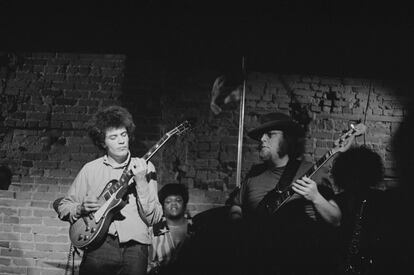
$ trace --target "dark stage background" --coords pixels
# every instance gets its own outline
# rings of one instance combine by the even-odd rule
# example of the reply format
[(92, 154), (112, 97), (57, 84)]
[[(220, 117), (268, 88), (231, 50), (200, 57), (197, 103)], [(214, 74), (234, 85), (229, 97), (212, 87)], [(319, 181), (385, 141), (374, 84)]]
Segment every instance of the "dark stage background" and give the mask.
[(0, 48), (7, 51), (27, 50), (31, 51), (92, 53), (108, 53), (127, 54), (137, 61), (143, 58), (150, 60), (154, 65), (174, 71), (205, 67), (239, 66), (242, 55), (246, 57), (250, 70), (275, 71), (285, 73), (307, 73), (372, 77), (409, 77), (413, 63), (413, 39), (412, 8), (398, 3), (380, 3), (376, 1), (271, 1), (200, 1), (179, 0), (168, 3), (157, 0), (141, 1), (77, 1), (64, 4), (50, 1), (33, 2), (15, 1), (1, 1), (0, 6), (1, 43)]

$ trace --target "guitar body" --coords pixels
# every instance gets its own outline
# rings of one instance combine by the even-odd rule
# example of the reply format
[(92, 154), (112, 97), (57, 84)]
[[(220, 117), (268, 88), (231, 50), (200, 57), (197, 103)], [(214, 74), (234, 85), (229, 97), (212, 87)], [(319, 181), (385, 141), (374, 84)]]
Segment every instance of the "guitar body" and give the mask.
[(285, 204), (295, 199), (301, 198), (300, 196), (293, 191), (290, 187), (292, 182), (298, 177), (296, 175), (298, 171), (305, 170), (301, 167), (310, 167), (311, 163), (304, 162), (301, 160), (295, 160), (289, 163), (282, 175), (277, 185), (280, 186), (285, 186), (289, 187), (281, 190), (275, 188), (266, 194), (259, 204), (259, 213), (265, 214), (265, 217), (269, 217), (276, 213), (278, 209), (282, 207)]
[[(119, 189), (114, 195), (114, 196), (107, 201), (107, 205), (104, 205), (105, 210), (101, 209), (99, 210), (104, 211), (102, 217), (96, 221), (96, 213), (89, 216), (85, 216), (80, 218), (74, 223), (70, 227), (69, 232), (69, 236), (73, 245), (80, 249), (87, 249), (92, 248), (97, 245), (101, 243), (105, 237), (113, 218), (127, 203), (119, 195), (123, 189)], [(112, 186), (118, 181), (112, 180), (106, 185), (105, 189), (101, 194), (105, 194), (106, 190)]]
[(262, 200), (259, 205), (259, 213), (261, 213), (265, 215), (266, 216), (272, 216), (282, 205), (286, 203), (285, 198), (283, 195), (283, 192), (275, 189), (273, 189), (265, 195), (265, 196)]

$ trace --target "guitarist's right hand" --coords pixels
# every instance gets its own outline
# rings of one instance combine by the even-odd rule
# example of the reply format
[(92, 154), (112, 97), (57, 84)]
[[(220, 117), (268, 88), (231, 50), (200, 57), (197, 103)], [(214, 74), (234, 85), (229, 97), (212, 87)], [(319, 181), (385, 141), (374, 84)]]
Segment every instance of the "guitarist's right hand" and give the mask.
[(88, 215), (92, 212), (93, 212), (97, 211), (100, 207), (100, 204), (99, 204), (96, 196), (86, 196), (82, 204), (78, 205), (77, 210), (77, 215), (80, 216), (84, 216)]

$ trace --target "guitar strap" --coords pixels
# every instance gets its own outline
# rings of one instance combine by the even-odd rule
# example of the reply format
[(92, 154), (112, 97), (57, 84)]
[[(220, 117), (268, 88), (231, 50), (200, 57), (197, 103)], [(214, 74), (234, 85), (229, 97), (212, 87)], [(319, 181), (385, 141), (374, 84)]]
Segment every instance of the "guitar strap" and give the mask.
[(272, 209), (268, 206), (272, 205), (272, 201), (275, 197), (277, 192), (284, 191), (291, 184), (294, 177), (295, 176), (302, 161), (301, 159), (295, 158), (297, 159), (289, 160), (285, 169), (282, 174), (278, 182), (273, 189), (266, 194), (260, 202), (258, 206), (259, 213), (263, 213), (267, 216), (273, 214)]
[(302, 161), (301, 159), (295, 158), (295, 159), (288, 161), (288, 162), (284, 171), (275, 188), (275, 189), (280, 190), (284, 190), (291, 184), (294, 177), (295, 176)]

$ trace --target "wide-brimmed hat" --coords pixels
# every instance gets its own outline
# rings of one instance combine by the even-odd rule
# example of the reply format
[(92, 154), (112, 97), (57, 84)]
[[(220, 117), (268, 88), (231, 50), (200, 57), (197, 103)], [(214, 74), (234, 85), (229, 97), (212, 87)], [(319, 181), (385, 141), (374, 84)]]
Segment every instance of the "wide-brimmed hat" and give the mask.
[(251, 138), (260, 141), (263, 134), (271, 130), (279, 130), (289, 134), (291, 134), (297, 137), (303, 137), (305, 133), (304, 129), (297, 123), (291, 119), (288, 115), (281, 113), (269, 113), (261, 116), (260, 119), (261, 125), (249, 131), (247, 135)]

